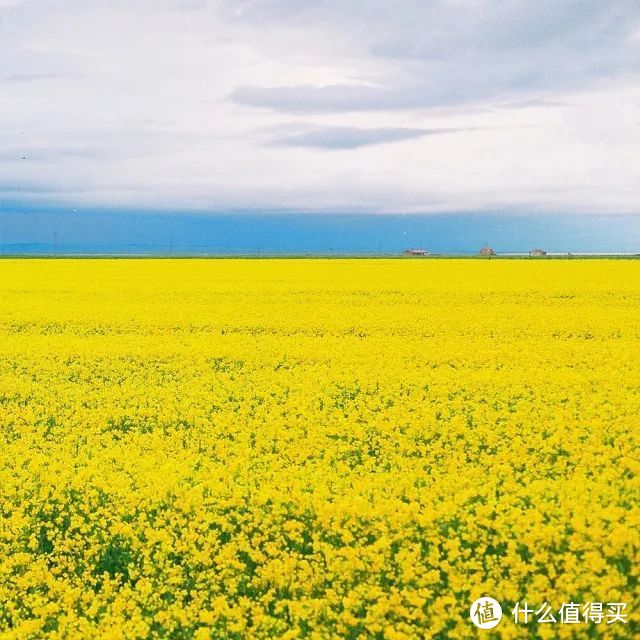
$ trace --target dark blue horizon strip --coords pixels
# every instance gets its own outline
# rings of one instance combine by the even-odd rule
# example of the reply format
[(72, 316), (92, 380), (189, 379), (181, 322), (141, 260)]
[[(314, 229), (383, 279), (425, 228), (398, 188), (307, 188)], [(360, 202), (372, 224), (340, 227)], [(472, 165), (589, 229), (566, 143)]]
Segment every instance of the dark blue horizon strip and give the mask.
[(525, 253), (536, 247), (551, 253), (640, 253), (640, 215), (513, 215), (491, 213), (477, 214), (399, 214), (323, 213), (319, 214), (278, 212), (214, 214), (91, 210), (19, 211), (0, 211), (0, 252), (5, 255), (30, 254), (38, 255), (87, 254), (203, 255), (211, 254), (247, 255), (396, 255), (408, 248), (419, 248), (438, 254), (476, 254), (485, 243), (500, 253)]

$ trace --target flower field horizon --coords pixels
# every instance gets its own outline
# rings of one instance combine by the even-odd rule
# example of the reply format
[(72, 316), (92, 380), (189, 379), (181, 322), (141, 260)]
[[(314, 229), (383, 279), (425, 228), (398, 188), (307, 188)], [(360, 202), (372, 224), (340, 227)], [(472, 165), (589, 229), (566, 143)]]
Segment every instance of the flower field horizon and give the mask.
[[(632, 638), (640, 636), (640, 262), (635, 260), (153, 259), (1, 259), (0, 268), (0, 639), (43, 638), (181, 639), (342, 638), (463, 640), (469, 638)], [(524, 603), (558, 609), (567, 603), (625, 603), (626, 620), (582, 619), (574, 624), (514, 621), (513, 608)], [(485, 595), (502, 602), (503, 620), (491, 631), (476, 629), (469, 618), (470, 603)]]

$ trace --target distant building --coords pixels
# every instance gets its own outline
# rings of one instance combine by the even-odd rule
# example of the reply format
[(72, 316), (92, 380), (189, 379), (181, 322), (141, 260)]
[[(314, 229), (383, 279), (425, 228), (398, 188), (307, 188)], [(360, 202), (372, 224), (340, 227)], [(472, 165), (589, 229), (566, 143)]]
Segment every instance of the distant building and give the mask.
[(532, 249), (529, 253), (530, 256), (546, 256), (547, 252), (541, 249), (537, 248), (536, 249)]
[(403, 253), (406, 256), (424, 256), (428, 255), (428, 251), (424, 249), (416, 248), (410, 248), (405, 250)]
[(496, 255), (496, 252), (491, 247), (485, 246), (480, 250), (479, 255), (482, 256), (491, 256)]

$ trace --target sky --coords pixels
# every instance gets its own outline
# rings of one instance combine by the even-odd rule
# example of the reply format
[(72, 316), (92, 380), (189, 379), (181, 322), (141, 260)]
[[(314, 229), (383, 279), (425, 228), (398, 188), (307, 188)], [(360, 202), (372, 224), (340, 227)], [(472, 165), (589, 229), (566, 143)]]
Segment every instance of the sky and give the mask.
[(610, 216), (612, 226), (620, 215), (640, 215), (640, 4), (635, 0), (229, 0), (0, 0), (0, 214), (21, 215), (27, 226), (29, 211), (64, 211), (82, 216), (97, 210), (213, 214), (241, 212), (459, 215)]

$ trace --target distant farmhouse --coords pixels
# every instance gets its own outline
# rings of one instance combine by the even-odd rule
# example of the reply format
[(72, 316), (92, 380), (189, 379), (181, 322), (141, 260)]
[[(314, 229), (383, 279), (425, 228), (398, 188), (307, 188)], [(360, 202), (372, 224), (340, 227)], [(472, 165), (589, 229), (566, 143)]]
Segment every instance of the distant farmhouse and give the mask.
[(486, 246), (485, 246), (480, 250), (479, 255), (482, 256), (488, 256), (488, 257), (496, 255), (496, 253), (493, 248)]
[(536, 249), (532, 249), (529, 253), (530, 256), (546, 256), (547, 252), (541, 249), (537, 248)]
[(419, 248), (409, 248), (409, 249), (404, 250), (403, 255), (408, 256), (424, 256), (428, 255), (429, 252), (427, 250)]

